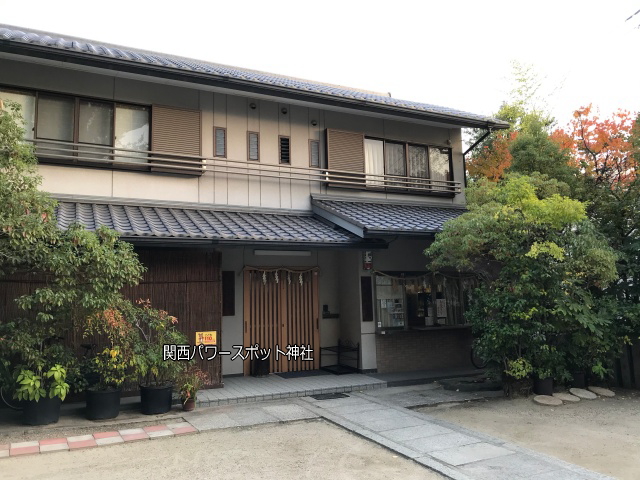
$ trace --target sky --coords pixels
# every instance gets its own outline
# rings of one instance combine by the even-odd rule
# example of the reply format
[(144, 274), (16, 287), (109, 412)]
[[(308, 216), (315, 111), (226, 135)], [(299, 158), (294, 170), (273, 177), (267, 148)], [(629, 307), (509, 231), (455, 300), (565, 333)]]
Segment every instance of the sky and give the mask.
[(564, 0), (527, 2), (510, 0), (459, 1), (397, 0), (391, 1), (323, 0), (319, 2), (238, 0), (234, 1), (164, 1), (116, 0), (76, 3), (33, 0), (27, 4), (13, 0), (0, 0), (0, 22), (237, 66), (381, 92), (391, 92), (393, 97), (450, 107), (487, 116), (496, 112), (512, 90), (512, 61), (531, 66), (542, 82), (540, 93), (547, 108), (563, 127), (577, 108), (592, 103), (604, 117), (620, 108), (640, 112), (640, 13), (631, 21), (624, 20), (640, 8), (640, 0)]

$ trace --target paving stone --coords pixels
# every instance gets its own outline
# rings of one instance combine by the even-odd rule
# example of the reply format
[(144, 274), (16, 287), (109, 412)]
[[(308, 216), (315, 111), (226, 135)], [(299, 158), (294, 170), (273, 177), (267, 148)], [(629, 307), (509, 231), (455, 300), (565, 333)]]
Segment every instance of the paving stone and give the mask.
[(93, 436), (95, 440), (102, 439), (116, 437), (120, 437), (120, 436), (119, 432), (115, 431), (110, 431), (112, 432), (104, 432), (94, 433)]
[(37, 441), (27, 441), (23, 442), (14, 442), (10, 444), (10, 449), (14, 449), (18, 448), (29, 447), (39, 446), (39, 442)]
[(43, 444), (40, 445), (40, 453), (48, 453), (60, 451), (68, 451), (70, 447), (69, 446), (66, 442), (65, 443)]
[(589, 386), (588, 390), (600, 396), (612, 398), (613, 397), (615, 397), (615, 393), (609, 389), (595, 386)]
[(58, 437), (60, 438), (44, 439), (39, 441), (39, 445), (42, 447), (44, 445), (65, 444), (67, 444), (67, 438), (65, 437)]
[(563, 401), (559, 398), (553, 396), (543, 395), (537, 395), (533, 397), (533, 402), (540, 405), (547, 406), (559, 406), (563, 405)]
[[(526, 478), (533, 480), (585, 480), (590, 477), (586, 477), (584, 473), (572, 471), (568, 469), (559, 469), (550, 472), (546, 472), (534, 475)], [(610, 478), (605, 476), (599, 478)]]
[(124, 437), (125, 435), (144, 434), (145, 434), (145, 431), (141, 428), (135, 428), (131, 429), (127, 429), (119, 430), (119, 434)]
[(514, 452), (505, 448), (487, 443), (482, 442), (432, 452), (431, 456), (437, 459), (445, 462), (451, 465), (458, 466), (482, 460), (508, 455), (512, 455)]
[(298, 405), (292, 404), (287, 404), (283, 405), (273, 405), (262, 407), (266, 412), (281, 421), (289, 421), (315, 418), (319, 415), (314, 414), (308, 410)]
[[(27, 446), (25, 447), (10, 448), (10, 456), (15, 456), (35, 454), (39, 453), (40, 446)], [(23, 443), (28, 443), (26, 442), (20, 442)]]
[(124, 439), (119, 435), (116, 436), (100, 438), (95, 439), (97, 445), (100, 446), (115, 444), (124, 442)]
[(175, 435), (182, 435), (196, 433), (199, 431), (194, 427), (192, 426), (187, 426), (189, 427), (181, 427), (173, 428), (172, 430)]
[(1, 449), (0, 452), (0, 459), (3, 458), (8, 458), (10, 455), (10, 450), (5, 449)]
[(124, 442), (128, 442), (144, 440), (148, 440), (149, 436), (144, 432), (141, 433), (123, 434), (121, 436), (124, 441)]
[(522, 453), (515, 453), (512, 455), (507, 455), (479, 461), (467, 464), (460, 467), (461, 470), (472, 478), (478, 480), (510, 480), (522, 478), (527, 478), (532, 475), (553, 471), (558, 469), (558, 465), (550, 462), (546, 460)]
[(195, 416), (190, 417), (190, 423), (200, 431), (225, 428), (237, 427), (241, 426), (238, 422), (230, 418), (227, 414), (221, 413), (217, 414), (211, 414)]
[(575, 403), (580, 401), (580, 398), (576, 396), (569, 393), (563, 392), (559, 393), (553, 393), (553, 397), (557, 398), (563, 401), (564, 402), (571, 403)]
[(253, 425), (278, 422), (279, 419), (268, 413), (262, 408), (252, 406), (252, 407), (240, 409), (235, 409), (226, 414), (230, 419), (236, 422), (241, 426), (249, 426)]
[(71, 450), (75, 450), (80, 449), (97, 447), (97, 444), (91, 435), (91, 439), (83, 440), (79, 441), (71, 442), (68, 443), (70, 451)]
[(191, 424), (188, 422), (185, 421), (181, 422), (171, 423), (167, 424), (167, 428), (174, 430), (172, 429), (174, 429), (186, 427), (191, 427)]
[(587, 390), (578, 388), (570, 388), (570, 393), (582, 399), (585, 399), (592, 400), (597, 398), (597, 395)]
[(143, 427), (143, 430), (147, 433), (159, 431), (163, 431), (168, 430), (168, 426), (166, 425), (157, 425), (153, 426), (149, 426)]
[(452, 430), (435, 424), (425, 424), (416, 426), (397, 429), (385, 431), (380, 433), (385, 437), (398, 442), (408, 442), (415, 439), (427, 437), (435, 435), (440, 435), (450, 433), (454, 433)]
[(67, 441), (68, 443), (72, 443), (84, 441), (94, 440), (94, 439), (93, 435), (87, 435), (73, 436), (67, 437)]
[(163, 437), (174, 436), (174, 432), (168, 429), (164, 429), (166, 430), (156, 430), (148, 432), (147, 433), (150, 439), (153, 439)]
[(385, 419), (362, 422), (361, 425), (376, 432), (381, 432), (389, 430), (427, 424), (424, 420), (407, 415), (405, 416), (400, 416), (396, 418), (394, 417)]
[(10, 444), (0, 444), (0, 451), (7, 450), (11, 449), (10, 448)]
[(471, 444), (480, 442), (482, 440), (460, 433), (455, 432), (419, 438), (402, 442), (405, 445), (421, 453), (428, 453)]

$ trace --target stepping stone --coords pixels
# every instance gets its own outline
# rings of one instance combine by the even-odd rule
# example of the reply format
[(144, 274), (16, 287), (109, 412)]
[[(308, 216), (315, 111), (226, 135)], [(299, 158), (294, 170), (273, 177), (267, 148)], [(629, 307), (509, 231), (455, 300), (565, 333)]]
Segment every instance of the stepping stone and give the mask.
[(557, 398), (564, 402), (571, 403), (575, 403), (580, 401), (580, 398), (576, 396), (569, 393), (563, 392), (561, 393), (553, 393), (553, 397)]
[(587, 390), (579, 388), (572, 388), (569, 390), (571, 394), (578, 397), (582, 399), (585, 399), (592, 400), (597, 398), (597, 395)]
[(553, 397), (553, 396), (542, 395), (538, 395), (533, 398), (534, 402), (540, 405), (549, 406), (559, 406), (563, 405), (563, 401), (558, 398)]
[(588, 390), (600, 396), (612, 398), (613, 397), (615, 397), (615, 393), (612, 391), (608, 389), (600, 387), (593, 386), (589, 386)]

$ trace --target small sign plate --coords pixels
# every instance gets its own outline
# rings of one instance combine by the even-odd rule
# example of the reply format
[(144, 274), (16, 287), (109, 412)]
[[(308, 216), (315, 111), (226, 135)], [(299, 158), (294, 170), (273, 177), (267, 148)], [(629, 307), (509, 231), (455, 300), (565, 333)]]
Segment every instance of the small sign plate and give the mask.
[(204, 331), (202, 332), (196, 332), (195, 339), (195, 344), (198, 345), (202, 344), (205, 345), (217, 345), (217, 331)]

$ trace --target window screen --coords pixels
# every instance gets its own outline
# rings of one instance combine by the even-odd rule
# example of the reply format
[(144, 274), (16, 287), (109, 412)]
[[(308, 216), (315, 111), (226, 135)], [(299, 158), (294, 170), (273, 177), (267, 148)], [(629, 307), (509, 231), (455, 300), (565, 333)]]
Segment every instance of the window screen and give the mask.
[(281, 136), (279, 139), (279, 149), (280, 163), (284, 163), (289, 164), (290, 162), (290, 138)]
[(226, 129), (222, 128), (217, 128), (217, 126), (214, 130), (215, 142), (215, 150), (214, 155), (218, 157), (226, 157)]
[(75, 101), (73, 98), (40, 95), (38, 99), (37, 137), (40, 138), (70, 142), (74, 140), (74, 123)]
[[(115, 130), (115, 147), (118, 148), (134, 150), (149, 150), (149, 109), (145, 107), (122, 105), (116, 105)], [(122, 159), (131, 162), (139, 162), (143, 163), (147, 162), (147, 154), (139, 152), (126, 152), (127, 157)]]
[(248, 160), (259, 161), (259, 134), (255, 132), (248, 132)]
[[(34, 94), (5, 91), (0, 91), (0, 99), (5, 101), (11, 101), (21, 105), (21, 114), (25, 122), (24, 127), (25, 131), (24, 138), (29, 139), (33, 139), (34, 135), (35, 119), (35, 102), (36, 98)], [(8, 104), (5, 103), (4, 108), (8, 110)]]
[(385, 171), (387, 175), (406, 176), (405, 145), (400, 143), (385, 142)]
[[(429, 147), (429, 158), (431, 169), (431, 178), (434, 180), (447, 181), (451, 180), (450, 163), (450, 149), (437, 147)], [(440, 189), (447, 189), (442, 183), (435, 183), (434, 190), (436, 186), (441, 185)]]
[(80, 100), (79, 105), (78, 134), (78, 142), (83, 143), (111, 146), (113, 139), (113, 104), (104, 103), (85, 100)]
[(311, 141), (310, 142), (310, 166), (313, 167), (319, 168), (320, 166), (319, 141), (313, 140)]

